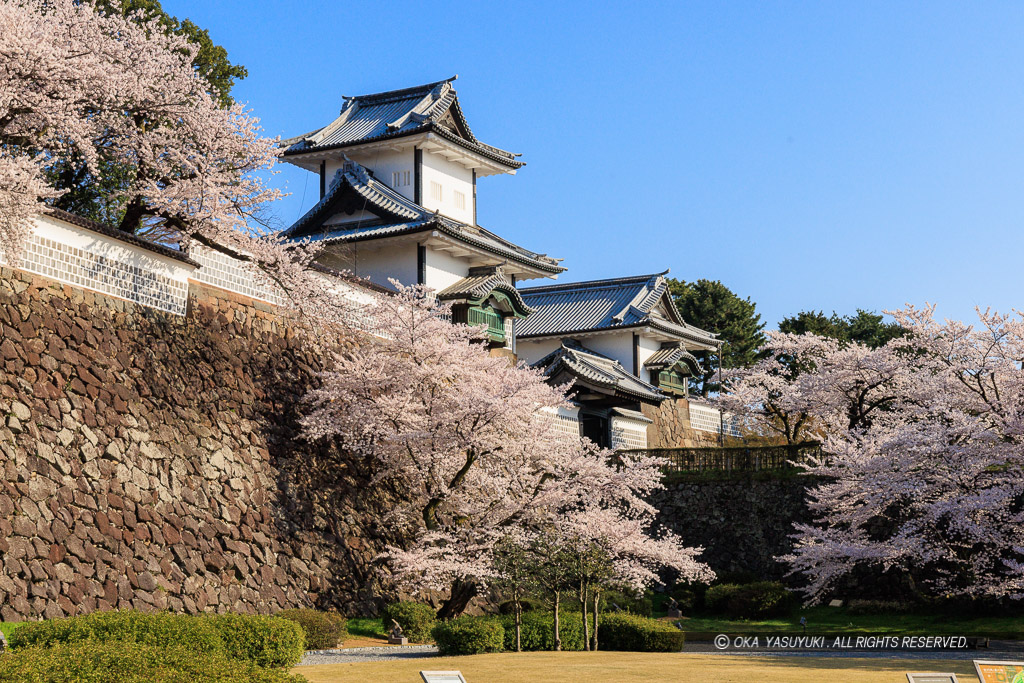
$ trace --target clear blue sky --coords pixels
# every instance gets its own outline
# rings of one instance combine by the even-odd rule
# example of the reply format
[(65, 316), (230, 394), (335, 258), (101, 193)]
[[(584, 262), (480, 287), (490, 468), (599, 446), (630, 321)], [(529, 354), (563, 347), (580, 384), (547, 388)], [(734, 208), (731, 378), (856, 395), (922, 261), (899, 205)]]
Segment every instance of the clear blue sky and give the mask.
[[(488, 177), (479, 183), (479, 222), (527, 248), (565, 258), (567, 281), (671, 270), (674, 277), (719, 279), (739, 294), (753, 297), (769, 326), (804, 308), (849, 313), (858, 307), (878, 310), (931, 300), (944, 316), (971, 319), (975, 304), (1004, 310), (1021, 305), (1024, 238), (1024, 4), (1007, 2), (709, 3), (620, 3), (606, 7), (594, 2), (326, 2), (164, 0), (168, 12), (193, 19), (250, 72), (234, 94), (255, 110), (270, 135), (292, 136), (326, 124), (336, 116), (342, 97), (415, 85), (459, 74), (456, 86), (473, 131), (486, 142), (523, 154), (528, 165), (515, 176)], [(274, 208), (282, 223), (289, 224), (317, 200), (318, 182), (312, 175), (284, 164), (274, 180), (293, 195)]]

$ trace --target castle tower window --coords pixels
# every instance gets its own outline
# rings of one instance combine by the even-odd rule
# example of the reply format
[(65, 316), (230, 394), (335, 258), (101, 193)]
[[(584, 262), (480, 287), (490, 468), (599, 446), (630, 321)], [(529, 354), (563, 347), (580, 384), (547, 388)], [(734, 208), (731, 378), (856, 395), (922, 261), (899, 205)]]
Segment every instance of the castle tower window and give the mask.
[(443, 192), (442, 185), (435, 181), (431, 181), (430, 185), (431, 189), (431, 197), (438, 201), (443, 201)]
[(454, 203), (456, 208), (461, 209), (465, 209), (465, 195), (463, 192), (455, 190), (453, 194), (454, 194)]

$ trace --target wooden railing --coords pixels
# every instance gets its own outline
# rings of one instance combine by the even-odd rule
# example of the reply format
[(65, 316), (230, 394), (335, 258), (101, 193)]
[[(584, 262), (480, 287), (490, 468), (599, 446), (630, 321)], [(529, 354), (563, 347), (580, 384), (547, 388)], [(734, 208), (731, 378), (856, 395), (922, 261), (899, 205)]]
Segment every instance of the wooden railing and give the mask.
[(619, 451), (623, 453), (632, 453), (643, 452), (663, 458), (666, 462), (664, 468), (665, 474), (678, 473), (709, 472), (753, 472), (771, 470), (782, 470), (792, 467), (792, 463), (804, 463), (811, 457), (821, 457), (821, 445), (815, 441), (800, 444), (776, 446), (727, 447), (672, 448)]
[(501, 316), (495, 313), (475, 308), (469, 308), (467, 318), (467, 323), (471, 326), (486, 325), (488, 334), (493, 341), (500, 342), (504, 342), (506, 338), (504, 322)]

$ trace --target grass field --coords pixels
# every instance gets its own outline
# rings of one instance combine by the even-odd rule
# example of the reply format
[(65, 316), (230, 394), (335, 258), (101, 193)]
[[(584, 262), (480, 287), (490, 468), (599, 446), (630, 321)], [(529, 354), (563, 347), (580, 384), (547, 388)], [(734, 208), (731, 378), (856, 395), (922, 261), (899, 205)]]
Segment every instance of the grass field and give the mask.
[(794, 658), (736, 657), (716, 655), (621, 653), (616, 652), (580, 653), (537, 652), (533, 653), (508, 653), (446, 658), (435, 658), (387, 662), (296, 667), (293, 672), (302, 674), (312, 683), (334, 683), (363, 681), (418, 682), (420, 670), (460, 670), (469, 683), (487, 683), (507, 681), (543, 681), (547, 683), (630, 683), (653, 682), (692, 683), (746, 683), (776, 681), (783, 683), (820, 683), (824, 681), (842, 681), (846, 683), (906, 683), (906, 672), (948, 672), (957, 674), (961, 683), (978, 683), (970, 661), (927, 661), (832, 658)]
[[(746, 633), (803, 633), (799, 618), (807, 618), (807, 634), (825, 633), (848, 634), (950, 635), (983, 636), (1008, 640), (1024, 640), (1024, 617), (955, 618), (948, 614), (897, 614), (853, 615), (845, 608), (814, 607), (794, 611), (789, 617), (747, 621), (700, 615), (680, 620), (684, 630), (690, 634)], [(353, 618), (348, 621), (348, 632), (354, 636), (373, 638), (387, 638), (387, 632), (380, 618)]]
[(19, 626), (27, 622), (0, 622), (0, 632), (4, 633), (5, 637), (10, 638), (12, 632)]
[(788, 617), (755, 621), (728, 620), (723, 618), (698, 616), (682, 619), (681, 624), (686, 632), (710, 633), (765, 632), (802, 632), (800, 618), (804, 616), (807, 620), (807, 633), (846, 633), (928, 635), (944, 635), (987, 636), (1002, 639), (1024, 639), (1024, 618), (1016, 617), (956, 618), (948, 614), (899, 614), (851, 615), (846, 608), (815, 607), (796, 611)]
[(365, 638), (387, 638), (388, 632), (384, 626), (381, 618), (354, 617), (347, 619), (346, 629), (348, 633), (353, 636)]

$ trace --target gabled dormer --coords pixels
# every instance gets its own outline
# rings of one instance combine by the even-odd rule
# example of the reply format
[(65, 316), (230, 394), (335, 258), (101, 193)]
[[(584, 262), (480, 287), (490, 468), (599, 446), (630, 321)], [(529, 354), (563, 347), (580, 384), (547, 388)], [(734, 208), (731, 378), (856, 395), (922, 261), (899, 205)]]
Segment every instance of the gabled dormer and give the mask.
[(339, 116), (326, 126), (301, 136), (282, 141), (284, 160), (319, 174), (322, 197), (327, 193), (331, 179), (347, 158), (368, 169), (377, 180), (426, 209), (469, 225), (477, 225), (476, 186), (478, 178), (498, 174), (513, 174), (525, 164), (514, 154), (486, 144), (476, 138), (466, 120), (452, 84), (453, 78), (412, 88), (345, 98)]
[(315, 242), (323, 247), (318, 259), (325, 265), (352, 273), (386, 287), (392, 278), (406, 285), (422, 284), (439, 292), (469, 275), (472, 269), (500, 267), (502, 275), (513, 285), (518, 281), (555, 276), (565, 270), (556, 259), (527, 250), (479, 226), (457, 221), (416, 203), (377, 179), (370, 171), (357, 163), (343, 158), (343, 163), (331, 178), (326, 192), (319, 202), (282, 234), (286, 238)]

